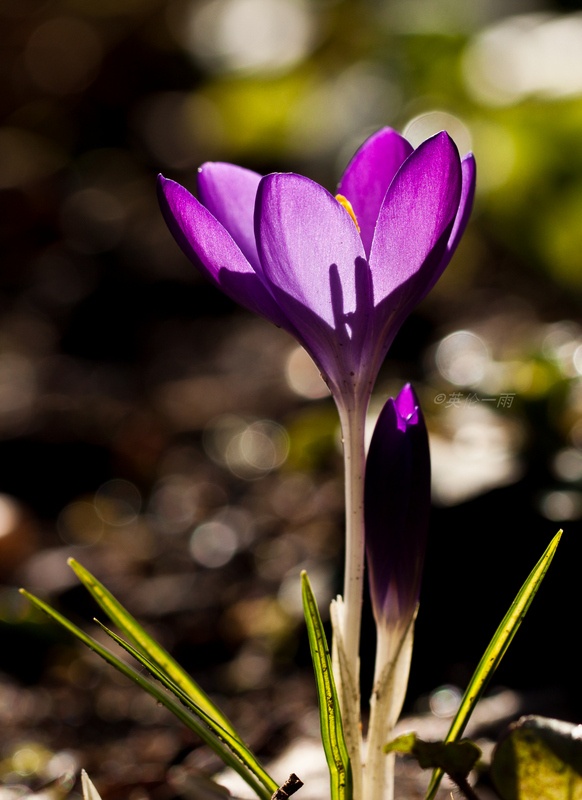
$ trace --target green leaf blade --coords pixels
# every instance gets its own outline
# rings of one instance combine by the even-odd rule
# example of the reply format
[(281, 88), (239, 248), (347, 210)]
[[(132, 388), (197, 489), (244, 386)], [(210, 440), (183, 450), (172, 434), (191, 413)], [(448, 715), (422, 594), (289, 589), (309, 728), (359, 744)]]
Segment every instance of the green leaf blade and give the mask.
[[(191, 730), (197, 734), (219, 757), (227, 765), (240, 775), (261, 800), (270, 800), (271, 795), (277, 788), (276, 782), (265, 773), (267, 785), (266, 786), (233, 749), (225, 738), (217, 735), (217, 723), (213, 721), (214, 727), (196, 717), (182, 701), (177, 702), (163, 689), (122, 660), (92, 637), (87, 634), (42, 600), (21, 588), (19, 592), (34, 605), (63, 627), (86, 646), (149, 694), (158, 702), (165, 706), (175, 716)], [(140, 662), (157, 677), (158, 667), (148, 662), (143, 655)], [(133, 649), (113, 634), (113, 639), (125, 646), (124, 650)]]
[(101, 582), (76, 560), (71, 557), (67, 562), (78, 578), (109, 618), (148, 659), (159, 666), (191, 699), (223, 728), (227, 730), (242, 743), (242, 740), (224, 713), (217, 707), (203, 690), (171, 656), (167, 651), (156, 642)]
[[(470, 681), (445, 739), (445, 743), (458, 741), (478, 701), (512, 641), (544, 578), (558, 547), (563, 531), (559, 530), (550, 543), (520, 589), (504, 618), (495, 632)], [(426, 800), (433, 800), (443, 774), (442, 770), (436, 770), (433, 774), (426, 795)]]
[(330, 774), (331, 800), (351, 800), (352, 790), (351, 766), (345, 740), (338, 697), (333, 676), (331, 659), (323, 626), (315, 598), (307, 574), (302, 571), (301, 580), (303, 604), (317, 688), (320, 714), (320, 722), (323, 746)]
[(230, 749), (271, 794), (277, 789), (277, 785), (260, 764), (249, 749), (235, 736), (228, 730), (224, 728), (202, 709), (193, 702), (189, 695), (173, 682), (163, 669), (151, 661), (141, 652), (105, 626), (98, 622), (101, 628), (120, 646), (148, 670), (152, 676), (176, 696), (179, 701), (197, 716), (213, 731), (215, 735), (227, 745)]

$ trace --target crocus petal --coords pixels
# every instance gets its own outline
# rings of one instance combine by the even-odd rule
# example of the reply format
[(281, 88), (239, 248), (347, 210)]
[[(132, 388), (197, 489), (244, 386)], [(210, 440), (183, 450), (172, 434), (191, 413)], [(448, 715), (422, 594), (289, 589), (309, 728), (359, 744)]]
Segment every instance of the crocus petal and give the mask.
[(276, 324), (293, 331), (293, 327), (289, 322), (231, 236), (225, 229), (199, 201), (181, 185), (160, 175), (158, 179), (158, 196), (162, 212), (168, 227), (185, 254), (204, 274), (234, 300), (254, 312), (264, 316)]
[(421, 290), (415, 299), (415, 303), (420, 302), (432, 289), (450, 262), (468, 223), (474, 200), (476, 180), (476, 169), (475, 160), (472, 154), (468, 154), (461, 161), (462, 181), (461, 194), (458, 211), (444, 252), (438, 265), (432, 269), (431, 274), (426, 276), (426, 281), (423, 286), (418, 286)]
[(420, 285), (425, 285), (429, 279), (425, 273), (440, 265), (458, 211), (461, 193), (461, 166), (457, 148), (448, 135), (443, 132), (422, 143), (406, 161), (393, 181), (386, 195), (379, 215), (371, 250), (370, 261), (374, 283), (374, 300), (377, 305), (397, 289), (418, 276)]
[(417, 398), (410, 385), (406, 385), (395, 400), (390, 398), (385, 405), (378, 419), (367, 458), (365, 482), (365, 532), (367, 560), (373, 611), (378, 624), (401, 625), (414, 613), (418, 601), (421, 575), (426, 545), (430, 507), (430, 460), (427, 432)]
[(230, 234), (252, 266), (256, 269), (259, 262), (254, 233), (254, 209), (257, 190), (261, 177), (257, 172), (223, 162), (207, 162), (200, 167), (198, 174), (198, 194), (201, 202)]
[(453, 227), (446, 250), (447, 256), (445, 266), (446, 266), (457, 247), (468, 223), (472, 209), (475, 194), (476, 180), (476, 166), (473, 154), (469, 153), (461, 160), (462, 178), (461, 194), (458, 212)]
[[(362, 326), (366, 328), (371, 306), (371, 283), (363, 246), (355, 224), (345, 208), (325, 189), (307, 178), (293, 174), (272, 174), (263, 178), (258, 189), (256, 211), (256, 231), (263, 278), (279, 305), (301, 333), (301, 340), (327, 377), (333, 381), (341, 368), (353, 369), (347, 365), (359, 345)], [(343, 364), (335, 370), (334, 362)]]
[(338, 188), (350, 203), (341, 204), (320, 186), (301, 176), (276, 174), (262, 179), (255, 173), (226, 163), (207, 163), (198, 176), (201, 203), (176, 184), (160, 179), (160, 198), (166, 221), (179, 244), (192, 261), (233, 299), (291, 332), (315, 359), (339, 404), (367, 403), (380, 365), (402, 322), (435, 283), (452, 256), (467, 223), (474, 193), (475, 171), (472, 155), (461, 161), (455, 145), (445, 131), (424, 142), (416, 151), (396, 132), (386, 127), (366, 140), (348, 166)]
[(383, 200), (391, 182), (404, 161), (413, 151), (413, 147), (399, 134), (391, 128), (383, 128), (367, 139), (350, 161), (338, 185), (338, 193), (345, 196), (351, 203), (360, 227), (362, 239), (367, 256), (369, 255), (375, 227)]

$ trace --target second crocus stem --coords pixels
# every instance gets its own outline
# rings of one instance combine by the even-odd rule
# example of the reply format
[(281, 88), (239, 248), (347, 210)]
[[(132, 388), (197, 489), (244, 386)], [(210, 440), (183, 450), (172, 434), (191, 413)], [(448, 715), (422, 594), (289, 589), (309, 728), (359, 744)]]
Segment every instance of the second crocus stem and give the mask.
[(366, 759), (363, 782), (363, 794), (367, 800), (394, 800), (394, 753), (385, 754), (383, 747), (393, 735), (393, 729), (399, 716), (405, 698), (411, 659), (415, 613), (408, 621), (403, 620), (401, 625), (390, 627), (377, 623), (377, 648), (373, 690), (371, 698), (370, 715), (367, 738)]

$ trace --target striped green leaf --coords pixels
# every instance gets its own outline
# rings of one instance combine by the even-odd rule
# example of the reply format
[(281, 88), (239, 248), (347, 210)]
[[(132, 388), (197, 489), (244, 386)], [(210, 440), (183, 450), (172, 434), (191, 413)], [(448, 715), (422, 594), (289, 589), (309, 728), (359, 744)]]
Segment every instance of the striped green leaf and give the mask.
[(302, 571), (301, 578), (303, 606), (315, 675), (318, 696), (322, 742), (330, 774), (331, 800), (351, 800), (352, 788), (351, 767), (344, 736), (340, 707), (333, 674), (330, 654), (324, 629), (317, 605), (307, 574)]
[(171, 711), (177, 718), (193, 731), (218, 755), (225, 765), (230, 767), (241, 776), (261, 800), (269, 800), (278, 787), (276, 783), (260, 766), (250, 751), (234, 736), (191, 700), (183, 690), (178, 686), (157, 666), (135, 648), (108, 631), (112, 637), (137, 659), (158, 680), (175, 695), (176, 699), (156, 683), (147, 678), (79, 628), (45, 602), (21, 588), (21, 593), (31, 602), (97, 654)]
[[(548, 546), (522, 586), (504, 618), (496, 631), (478, 665), (465, 692), (447, 735), (445, 743), (458, 741), (478, 701), (482, 695), (489, 681), (502, 659), (518, 629), (552, 561), (562, 535), (562, 530), (559, 530)], [(443, 774), (442, 770), (434, 770), (427, 792), (426, 800), (433, 800)]]
[(221, 726), (242, 742), (229, 720), (202, 689), (172, 657), (164, 648), (159, 645), (127, 611), (103, 584), (98, 581), (90, 572), (74, 559), (70, 558), (67, 562), (81, 582), (90, 593), (109, 618), (148, 659), (155, 664), (178, 686), (189, 696), (194, 703)]

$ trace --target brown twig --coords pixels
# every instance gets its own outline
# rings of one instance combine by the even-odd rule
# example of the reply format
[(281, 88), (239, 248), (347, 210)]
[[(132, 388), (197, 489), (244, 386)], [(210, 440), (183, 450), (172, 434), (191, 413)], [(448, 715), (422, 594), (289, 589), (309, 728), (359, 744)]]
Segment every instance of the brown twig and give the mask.
[(271, 800), (286, 800), (303, 786), (303, 782), (293, 772), (286, 781), (275, 791), (271, 797)]

